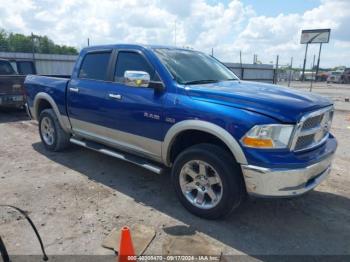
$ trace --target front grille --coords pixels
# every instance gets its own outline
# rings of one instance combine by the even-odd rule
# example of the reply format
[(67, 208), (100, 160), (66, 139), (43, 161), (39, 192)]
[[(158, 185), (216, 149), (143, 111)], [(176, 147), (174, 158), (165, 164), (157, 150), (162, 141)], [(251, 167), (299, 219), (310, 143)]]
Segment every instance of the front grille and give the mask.
[(292, 150), (297, 151), (309, 149), (319, 145), (324, 141), (326, 137), (328, 137), (330, 127), (333, 115), (333, 107), (329, 107), (324, 109), (323, 109), (309, 113), (302, 117), (302, 118), (298, 125), (292, 145)]
[(304, 122), (302, 130), (313, 128), (320, 124), (324, 115), (322, 114), (320, 115), (316, 115), (318, 116), (311, 117)]
[(315, 134), (312, 134), (304, 136), (299, 136), (296, 143), (295, 148), (296, 151), (301, 150), (304, 148), (306, 148), (312, 145), (314, 141)]

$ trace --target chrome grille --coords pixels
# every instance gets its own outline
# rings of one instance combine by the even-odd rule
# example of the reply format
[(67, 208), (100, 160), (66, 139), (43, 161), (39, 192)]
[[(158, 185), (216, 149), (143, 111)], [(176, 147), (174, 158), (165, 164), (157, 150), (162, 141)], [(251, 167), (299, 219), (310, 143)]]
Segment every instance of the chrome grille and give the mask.
[(319, 115), (318, 115), (310, 118), (305, 121), (303, 125), (303, 130), (316, 127), (318, 125), (321, 123), (323, 116), (323, 114)]
[(297, 139), (297, 141), (295, 146), (295, 150), (303, 150), (301, 149), (306, 148), (310, 146), (314, 141), (314, 139), (315, 135), (313, 134), (309, 134), (311, 135), (301, 136)]
[(332, 119), (333, 117), (333, 107), (329, 107), (309, 113), (303, 116), (297, 126), (292, 143), (291, 149), (295, 151), (299, 151), (313, 148), (323, 143), (328, 137)]

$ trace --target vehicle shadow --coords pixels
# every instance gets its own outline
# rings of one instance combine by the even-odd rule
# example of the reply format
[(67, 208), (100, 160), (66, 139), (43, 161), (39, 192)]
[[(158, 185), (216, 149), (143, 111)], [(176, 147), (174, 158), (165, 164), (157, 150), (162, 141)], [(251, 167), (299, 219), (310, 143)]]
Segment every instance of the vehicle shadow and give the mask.
[(13, 122), (20, 121), (29, 120), (29, 118), (25, 110), (24, 109), (14, 108), (4, 108), (0, 107), (0, 123)]
[(249, 199), (232, 215), (226, 219), (213, 221), (201, 219), (188, 213), (179, 203), (171, 186), (169, 174), (156, 175), (136, 166), (90, 150), (73, 146), (63, 153), (54, 153), (46, 151), (41, 143), (36, 143), (32, 145), (35, 150), (49, 159), (85, 175), (90, 179), (114, 189), (133, 198), (136, 202), (140, 202), (172, 217), (186, 224), (188, 228), (182, 226), (168, 227), (164, 228), (165, 233), (173, 235), (191, 235), (196, 231), (201, 232), (243, 253), (265, 260), (270, 260), (259, 256), (266, 255), (319, 255), (350, 254), (350, 199), (334, 194), (316, 191), (311, 192), (299, 198), (287, 199)]

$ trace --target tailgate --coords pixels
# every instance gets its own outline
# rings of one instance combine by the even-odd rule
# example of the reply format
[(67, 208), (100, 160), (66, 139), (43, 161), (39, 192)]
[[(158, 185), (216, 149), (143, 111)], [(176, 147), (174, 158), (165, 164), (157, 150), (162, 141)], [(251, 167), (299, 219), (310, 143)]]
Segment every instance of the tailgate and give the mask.
[(25, 77), (24, 75), (0, 75), (0, 95), (22, 95), (24, 94), (24, 90), (23, 86)]

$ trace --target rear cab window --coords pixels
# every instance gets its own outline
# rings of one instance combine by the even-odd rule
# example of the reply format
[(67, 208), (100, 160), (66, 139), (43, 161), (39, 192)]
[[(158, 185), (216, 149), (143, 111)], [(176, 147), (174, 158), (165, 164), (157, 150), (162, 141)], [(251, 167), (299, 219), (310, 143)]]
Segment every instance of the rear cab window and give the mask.
[(17, 61), (17, 69), (19, 74), (25, 75), (32, 74), (36, 74), (35, 66), (34, 65), (32, 61)]
[(111, 55), (111, 51), (97, 51), (95, 52), (87, 53), (84, 58), (82, 64), (80, 68), (78, 77), (84, 79), (99, 80), (106, 81), (108, 78), (108, 68), (109, 62)]

